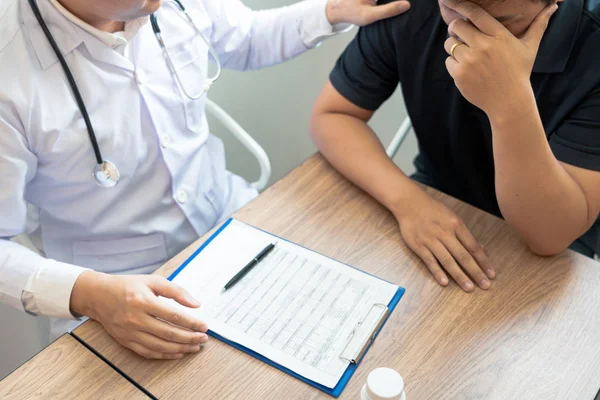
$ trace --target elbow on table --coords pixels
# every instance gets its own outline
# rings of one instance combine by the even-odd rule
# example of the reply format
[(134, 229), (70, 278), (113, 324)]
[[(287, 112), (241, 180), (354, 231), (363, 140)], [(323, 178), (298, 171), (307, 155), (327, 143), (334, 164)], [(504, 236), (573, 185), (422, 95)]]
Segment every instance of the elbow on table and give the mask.
[(563, 240), (558, 240), (555, 238), (538, 238), (534, 240), (528, 240), (527, 238), (523, 238), (529, 250), (533, 253), (539, 256), (544, 257), (550, 257), (558, 255), (565, 251), (569, 247), (570, 243), (567, 243)]
[(310, 136), (313, 142), (319, 148), (319, 139), (321, 135), (322, 129), (320, 129), (322, 124), (322, 120), (326, 113), (319, 109), (315, 107), (312, 112), (309, 123), (309, 128)]

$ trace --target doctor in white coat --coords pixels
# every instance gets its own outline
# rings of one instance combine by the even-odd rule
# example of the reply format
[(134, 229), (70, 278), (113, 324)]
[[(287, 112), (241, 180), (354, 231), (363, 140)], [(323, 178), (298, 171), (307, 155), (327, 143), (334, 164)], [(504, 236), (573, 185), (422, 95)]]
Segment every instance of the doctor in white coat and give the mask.
[[(222, 142), (210, 134), (204, 111), (204, 95), (191, 100), (204, 92), (209, 58), (209, 42), (225, 68), (249, 70), (276, 64), (292, 58), (319, 44), (324, 38), (344, 29), (346, 23), (362, 25), (406, 11), (410, 7), (405, 0), (377, 7), (373, 0), (308, 0), (288, 7), (264, 11), (251, 11), (238, 0), (184, 0), (191, 24), (175, 3), (156, 0), (38, 0), (34, 2), (74, 78), (93, 127), (93, 140), (62, 66), (28, 0), (3, 0), (0, 5), (0, 300), (31, 314), (51, 316), (53, 338), (75, 326), (83, 315), (98, 320), (118, 342), (145, 357), (171, 359), (199, 351), (200, 345), (208, 340), (205, 324), (157, 299), (158, 294), (192, 308), (200, 306), (184, 290), (162, 278), (147, 275), (258, 194), (244, 180), (226, 170)], [(42, 256), (8, 240), (26, 231)], [(94, 180), (93, 170), (104, 165), (114, 187), (104, 187)], [(148, 17), (154, 12), (165, 48), (161, 47)]]

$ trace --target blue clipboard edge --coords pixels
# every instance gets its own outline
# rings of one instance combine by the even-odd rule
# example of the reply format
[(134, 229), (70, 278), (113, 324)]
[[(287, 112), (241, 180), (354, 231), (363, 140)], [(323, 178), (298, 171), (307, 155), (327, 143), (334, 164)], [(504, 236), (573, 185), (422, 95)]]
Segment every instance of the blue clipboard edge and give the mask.
[[(339, 397), (362, 360), (355, 364), (350, 364), (334, 388), (329, 388), (310, 380), (275, 362), (244, 346), (225, 338), (218, 334), (209, 330), (207, 333), (211, 336), (231, 346), (256, 358), (328, 394), (334, 397)], [(167, 279), (171, 281), (205, 248), (235, 219), (230, 218), (201, 245), (181, 266), (170, 275)], [(398, 290), (388, 305), (389, 313), (378, 332), (376, 332), (374, 338), (369, 345), (365, 353), (366, 354), (381, 331), (405, 292), (404, 288), (398, 286)], [(258, 228), (253, 227), (278, 238), (282, 240), (289, 241)], [(357, 268), (347, 265), (352, 268), (357, 269)]]

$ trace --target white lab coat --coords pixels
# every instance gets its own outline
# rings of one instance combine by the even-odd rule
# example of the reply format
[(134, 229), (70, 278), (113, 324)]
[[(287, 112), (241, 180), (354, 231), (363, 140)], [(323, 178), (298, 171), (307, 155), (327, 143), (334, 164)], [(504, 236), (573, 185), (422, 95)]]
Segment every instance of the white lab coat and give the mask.
[[(66, 18), (46, 0), (37, 0), (42, 14), (70, 67), (89, 111), (103, 157), (118, 166), (122, 178), (115, 188), (100, 188), (91, 177), (95, 159), (83, 120), (60, 65), (26, 0), (9, 0), (0, 5), (0, 239), (0, 300), (31, 313), (73, 319), (69, 309), (70, 294), (75, 281), (85, 267), (108, 273), (150, 273), (220, 221), (256, 196), (256, 192), (241, 178), (227, 171), (222, 142), (210, 134), (204, 111), (204, 100), (191, 101), (180, 92), (149, 24), (144, 24), (121, 55)], [(325, 0), (312, 0), (289, 7), (259, 12), (251, 11), (238, 0), (188, 0), (185, 6), (205, 36), (212, 42), (225, 68), (248, 70), (279, 63), (300, 54), (334, 32), (325, 18)], [(206, 77), (208, 49), (173, 6), (163, 6), (157, 13), (165, 43), (177, 69), (190, 92), (197, 92)], [(35, 244), (46, 258), (7, 240), (29, 229)], [(54, 326), (54, 336), (64, 332), (65, 323)], [(40, 218), (28, 216), (28, 205)]]

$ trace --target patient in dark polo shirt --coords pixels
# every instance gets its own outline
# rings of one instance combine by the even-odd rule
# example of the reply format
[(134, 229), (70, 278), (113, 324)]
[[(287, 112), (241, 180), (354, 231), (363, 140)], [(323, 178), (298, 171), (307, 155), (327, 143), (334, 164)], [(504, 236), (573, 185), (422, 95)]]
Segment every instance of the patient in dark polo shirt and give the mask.
[(339, 59), (314, 108), (311, 124), (312, 137), (324, 157), (344, 175), (389, 209), (398, 221), (403, 239), (422, 260), (441, 285), (447, 285), (452, 278), (466, 291), (489, 288), (495, 275), (494, 268), (477, 240), (453, 212), (429, 196), (388, 158), (383, 147), (367, 123), (377, 108), (388, 99), (400, 84), (419, 143), (415, 179), (505, 219), (519, 234), (530, 249), (539, 255), (555, 255), (569, 247), (588, 256), (600, 253), (598, 217), (600, 206), (600, 0), (566, 0), (557, 4), (542, 0), (413, 0), (410, 11), (403, 15), (362, 28)]

